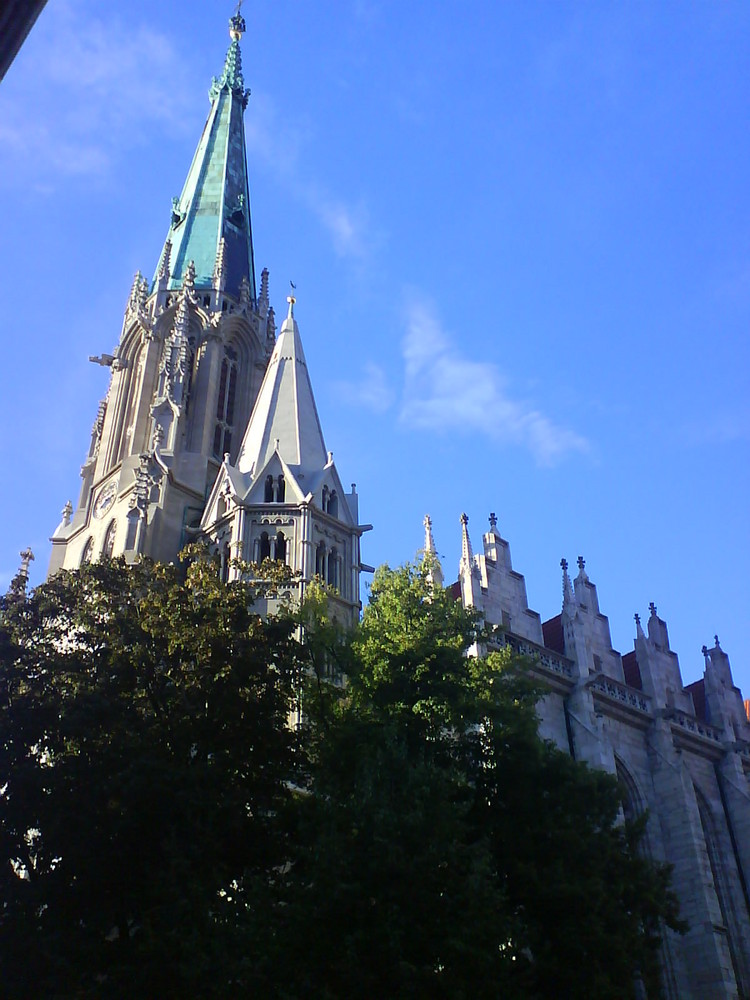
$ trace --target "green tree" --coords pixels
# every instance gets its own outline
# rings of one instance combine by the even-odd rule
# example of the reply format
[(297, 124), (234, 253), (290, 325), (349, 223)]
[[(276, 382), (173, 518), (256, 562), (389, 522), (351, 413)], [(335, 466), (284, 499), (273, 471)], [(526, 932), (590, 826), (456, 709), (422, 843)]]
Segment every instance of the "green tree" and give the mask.
[[(443, 590), (429, 586), (423, 566), (379, 570), (361, 626), (349, 637), (331, 620), (325, 588), (311, 586), (303, 608), (263, 618), (252, 611), (257, 596), (286, 582), (283, 569), (264, 566), (260, 582), (221, 583), (215, 563), (198, 553), (183, 578), (175, 567), (106, 561), (58, 575), (27, 597), (19, 580), (0, 606), (0, 972), (7, 997), (388, 997), (621, 998), (632, 995), (633, 967), (651, 984), (660, 922), (679, 927), (666, 869), (638, 858), (638, 830), (621, 824), (617, 786), (609, 777), (583, 767), (538, 738), (535, 707), (540, 691), (507, 650), (479, 659), (465, 653), (484, 638), (480, 621)], [(289, 726), (302, 697), (303, 726)]]
[(183, 582), (177, 569), (145, 561), (129, 568), (120, 560), (93, 563), (74, 573), (60, 573), (25, 599), (11, 591), (0, 612), (1, 695), (0, 714), (0, 953), (4, 996), (235, 996), (242, 969), (241, 931), (246, 882), (278, 861), (280, 850), (273, 817), (286, 796), (295, 738), (287, 724), (298, 676), (298, 650), (291, 613), (264, 619), (253, 613), (254, 585), (242, 583), (222, 584), (210, 560), (195, 558)]
[[(554, 997), (634, 997), (636, 968), (657, 996), (655, 957), (661, 922), (680, 928), (667, 868), (644, 861), (637, 853), (639, 830), (621, 824), (619, 789), (612, 778), (584, 767), (539, 738), (535, 706), (542, 690), (529, 681), (528, 666), (505, 650), (483, 658), (467, 658), (467, 650), (482, 637), (478, 617), (455, 602), (446, 590), (431, 587), (421, 566), (377, 571), (370, 602), (351, 647), (348, 688), (331, 690), (317, 678), (307, 688), (307, 745), (310, 752), (309, 793), (298, 800), (293, 855), (280, 885), (281, 915), (267, 941), (268, 983), (278, 982), (272, 963), (298, 940), (307, 941), (306, 960), (289, 972), (287, 996)], [(331, 645), (330, 625), (322, 623), (323, 646)]]

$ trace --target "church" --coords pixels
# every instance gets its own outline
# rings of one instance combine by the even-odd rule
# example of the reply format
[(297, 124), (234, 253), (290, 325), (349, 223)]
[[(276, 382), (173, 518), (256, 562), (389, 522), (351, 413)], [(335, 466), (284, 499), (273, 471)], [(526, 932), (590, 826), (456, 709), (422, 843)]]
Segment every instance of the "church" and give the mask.
[[(239, 12), (230, 20), (230, 42), (223, 70), (211, 85), (209, 114), (180, 196), (173, 201), (170, 225), (152, 277), (135, 275), (116, 351), (90, 359), (111, 370), (109, 389), (98, 409), (83, 467), (79, 502), (66, 504), (53, 536), (49, 574), (107, 556), (173, 561), (188, 541), (205, 538), (219, 555), (225, 580), (237, 576), (237, 561), (281, 560), (295, 572), (294, 595), (298, 600), (316, 576), (331, 585), (337, 620), (352, 625), (360, 617), (360, 573), (372, 570), (361, 561), (360, 540), (371, 525), (360, 524), (356, 487), (346, 488), (323, 436), (301, 338), (293, 286), (278, 330), (266, 269), (256, 278), (243, 117), (248, 101), (239, 48), (246, 24)], [(512, 566), (510, 548), (491, 513), (480, 551), (474, 554), (466, 514), (461, 517), (461, 561), (453, 595), (497, 627), (497, 641), (527, 656), (549, 692), (539, 706), (541, 734), (578, 759), (618, 776), (628, 816), (648, 815), (645, 851), (674, 867), (673, 881), (689, 930), (685, 936), (666, 934), (662, 949), (663, 992), (669, 998), (712, 1000), (750, 996), (750, 721), (719, 639), (705, 651), (704, 679), (684, 687), (677, 655), (670, 647), (667, 626), (652, 603), (645, 627), (636, 615), (633, 648), (623, 656), (613, 648), (608, 621), (581, 556), (573, 580), (563, 559), (561, 613), (546, 622), (528, 606), (524, 577)], [(426, 517), (424, 550), (435, 554), (431, 523)], [(439, 562), (431, 560), (434, 582), (443, 583)]]

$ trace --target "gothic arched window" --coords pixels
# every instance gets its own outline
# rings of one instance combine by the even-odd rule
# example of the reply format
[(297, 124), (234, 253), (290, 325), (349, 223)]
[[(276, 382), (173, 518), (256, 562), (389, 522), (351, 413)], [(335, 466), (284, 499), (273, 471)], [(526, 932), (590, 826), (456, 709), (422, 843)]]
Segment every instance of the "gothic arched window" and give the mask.
[(328, 501), (328, 505), (327, 510), (330, 515), (334, 517), (338, 517), (338, 499), (337, 494), (334, 489), (330, 494)]
[(268, 533), (264, 531), (261, 536), (260, 540), (259, 561), (262, 563), (264, 559), (270, 559), (271, 555), (270, 548), (270, 541)]
[(112, 558), (114, 549), (116, 534), (116, 522), (114, 519), (109, 525), (105, 537), (102, 549), (102, 558)]
[(733, 896), (732, 874), (727, 870), (726, 855), (722, 847), (719, 828), (708, 801), (698, 787), (694, 785), (699, 814), (711, 876), (719, 907), (737, 988), (737, 995), (745, 997), (748, 984), (746, 980), (746, 971), (743, 967), (742, 957), (741, 934), (736, 906)]
[(89, 537), (82, 552), (80, 563), (81, 567), (87, 563), (91, 562), (93, 554), (94, 543), (93, 538)]
[(235, 410), (235, 405), (239, 364), (237, 354), (232, 348), (226, 347), (222, 361), (216, 412), (216, 422), (213, 447), (214, 455), (218, 458), (231, 451), (232, 433), (234, 428)]
[(265, 480), (264, 501), (265, 503), (269, 503), (273, 502), (273, 477), (270, 475), (268, 475)]
[(277, 482), (277, 496), (276, 498), (279, 503), (284, 502), (285, 498), (285, 480), (283, 475), (279, 475)]
[(325, 578), (326, 555), (326, 550), (325, 543), (321, 541), (316, 548), (316, 554), (315, 573), (322, 578)]
[(283, 532), (279, 531), (276, 536), (275, 557), (276, 560), (282, 562), (286, 562), (287, 548), (286, 543), (286, 539)]
[(327, 581), (329, 585), (337, 589), (339, 585), (339, 571), (339, 560), (337, 548), (333, 548), (330, 552), (328, 557), (327, 576)]

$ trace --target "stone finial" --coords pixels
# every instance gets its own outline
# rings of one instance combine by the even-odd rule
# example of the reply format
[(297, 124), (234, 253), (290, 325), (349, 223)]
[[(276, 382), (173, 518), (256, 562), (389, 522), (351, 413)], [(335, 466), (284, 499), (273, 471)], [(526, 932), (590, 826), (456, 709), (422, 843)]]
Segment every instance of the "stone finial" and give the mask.
[(637, 612), (634, 616), (634, 619), (636, 627), (636, 634), (637, 638), (645, 638), (645, 634), (642, 627), (641, 622), (640, 616)]
[(169, 278), (170, 270), (172, 245), (171, 240), (167, 239), (164, 246), (157, 273), (157, 279), (159, 283), (165, 285)]
[(430, 586), (435, 587), (442, 587), (444, 581), (442, 569), (436, 550), (432, 530), (432, 522), (429, 515), (425, 515), (423, 522), (425, 530), (424, 557), (424, 563), (426, 571), (426, 579)]
[(71, 519), (73, 511), (73, 507), (72, 503), (69, 499), (65, 504), (63, 508), (61, 513), (62, 519), (62, 525), (66, 527), (70, 524)]
[(706, 660), (707, 664), (709, 660), (709, 652), (708, 648), (704, 643), (701, 650), (705, 660)]
[(247, 310), (251, 304), (251, 287), (247, 277), (243, 275), (240, 285), (240, 290), (239, 303), (240, 309)]
[(577, 559), (577, 564), (579, 572), (577, 578), (583, 581), (588, 581), (588, 576), (585, 570), (585, 559), (579, 555)]
[(19, 570), (19, 575), (23, 577), (28, 580), (30, 563), (35, 559), (33, 552), (30, 548), (27, 548), (20, 553), (21, 563)]
[(127, 305), (127, 311), (135, 311), (138, 306), (141, 282), (143, 277), (139, 269), (135, 274), (131, 287)]
[(497, 517), (495, 512), (490, 512), (489, 519), (490, 531), (494, 533), (498, 533), (497, 524)]
[(149, 280), (142, 275), (140, 284), (137, 291), (137, 296), (136, 307), (139, 314), (145, 313), (149, 292)]
[(429, 514), (426, 514), (423, 520), (423, 524), (425, 531), (425, 538), (424, 551), (434, 554), (436, 550), (432, 530), (432, 522)]
[(260, 292), (258, 302), (258, 306), (260, 314), (265, 317), (267, 315), (269, 308), (269, 272), (267, 268), (264, 268), (261, 273), (261, 279)]
[(562, 557), (560, 564), (562, 570), (563, 610), (574, 608), (575, 600), (572, 584), (568, 570), (568, 563), (566, 559)]
[(657, 608), (654, 602), (650, 602), (649, 604), (649, 608), (651, 616), (652, 617), (657, 617)]
[(715, 648), (720, 649), (720, 643), (719, 638), (717, 634), (714, 635), (715, 644)]
[(195, 284), (196, 270), (194, 261), (191, 259), (183, 275), (183, 283), (182, 287), (184, 293), (191, 301), (195, 301)]

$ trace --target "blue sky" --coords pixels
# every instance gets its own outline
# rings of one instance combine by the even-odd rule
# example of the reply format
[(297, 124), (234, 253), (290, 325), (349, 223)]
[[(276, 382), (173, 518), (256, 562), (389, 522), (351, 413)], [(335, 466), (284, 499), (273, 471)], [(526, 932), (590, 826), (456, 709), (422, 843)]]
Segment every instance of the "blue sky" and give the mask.
[[(475, 551), (494, 510), (534, 609), (549, 618), (560, 611), (560, 558), (583, 555), (621, 653), (633, 648), (633, 614), (655, 600), (688, 683), (702, 675), (701, 646), (718, 633), (738, 681), (750, 697), (749, 528), (750, 116), (750, 4), (742, 2), (477, 2), (455, 5), (387, 0), (338, 0), (327, 4), (257, 0), (245, 4), (244, 71), (252, 95), (246, 117), (256, 264), (269, 267), (275, 311), (282, 311), (290, 278), (298, 285), (297, 313), (326, 439), (345, 481), (357, 481), (363, 521), (374, 523), (363, 554), (373, 564), (411, 559), (422, 542), (422, 516), (430, 512), (447, 579), (455, 577), (460, 550), (459, 515), (466, 510)], [(0, 385), (1, 536), (0, 587), (6, 585), (26, 544), (36, 552), (33, 582), (42, 580), (60, 510), (79, 490), (78, 474), (108, 372), (85, 360), (116, 345), (134, 271), (152, 272), (208, 109), (207, 85), (223, 64), (231, 3), (215, 1), (53, 0), (0, 86), (0, 266), (5, 277)]]

